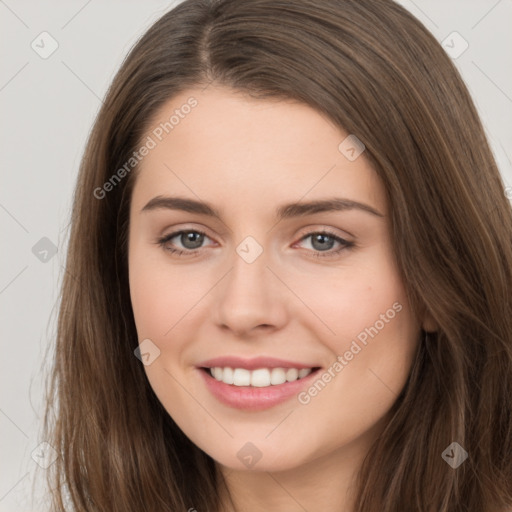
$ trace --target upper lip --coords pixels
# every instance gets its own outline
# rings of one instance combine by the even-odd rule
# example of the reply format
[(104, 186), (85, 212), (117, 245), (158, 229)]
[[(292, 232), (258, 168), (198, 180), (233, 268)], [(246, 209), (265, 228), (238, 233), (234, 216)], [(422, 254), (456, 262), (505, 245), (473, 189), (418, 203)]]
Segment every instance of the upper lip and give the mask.
[(249, 370), (253, 370), (261, 368), (293, 368), (300, 369), (317, 368), (321, 365), (312, 364), (308, 364), (270, 357), (266, 357), (262, 356), (248, 359), (235, 356), (223, 356), (206, 360), (197, 365), (197, 366), (201, 368), (228, 367), (235, 368), (243, 368)]

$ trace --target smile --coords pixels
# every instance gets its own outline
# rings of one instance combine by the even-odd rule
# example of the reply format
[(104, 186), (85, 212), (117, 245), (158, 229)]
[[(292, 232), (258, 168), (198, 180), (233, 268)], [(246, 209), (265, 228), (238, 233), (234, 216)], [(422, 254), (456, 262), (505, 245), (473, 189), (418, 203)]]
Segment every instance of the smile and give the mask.
[(209, 393), (221, 404), (235, 409), (253, 412), (265, 410), (287, 402), (297, 397), (299, 393), (308, 387), (321, 369), (320, 367), (302, 368), (285, 368), (281, 367), (269, 368), (258, 368), (251, 370), (244, 368), (237, 368), (216, 366), (196, 368)]

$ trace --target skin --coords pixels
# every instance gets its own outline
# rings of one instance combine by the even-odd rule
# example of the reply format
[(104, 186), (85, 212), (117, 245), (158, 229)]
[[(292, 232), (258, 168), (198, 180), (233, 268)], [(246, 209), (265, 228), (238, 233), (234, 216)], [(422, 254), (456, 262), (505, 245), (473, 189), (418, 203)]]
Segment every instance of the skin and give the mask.
[[(160, 356), (144, 368), (151, 385), (162, 404), (187, 436), (215, 460), (232, 494), (237, 511), (351, 510), (353, 477), (368, 450), (383, 428), (383, 419), (406, 382), (417, 346), (420, 326), (431, 330), (432, 320), (413, 318), (393, 255), (389, 231), (389, 215), (383, 185), (363, 154), (351, 162), (337, 148), (348, 134), (309, 106), (292, 101), (258, 100), (223, 87), (210, 85), (205, 91), (194, 87), (169, 100), (152, 120), (146, 136), (192, 96), (199, 102), (142, 160), (132, 196), (129, 235), (129, 270), (131, 297), (139, 341), (149, 338), (160, 350)], [(211, 395), (196, 367), (203, 360), (222, 355), (271, 356), (328, 368), (349, 349), (358, 334), (374, 324), (396, 302), (403, 307), (308, 404), (300, 404), (296, 397), (265, 411), (244, 411), (226, 406)], [(277, 221), (273, 211), (283, 203), (331, 198), (335, 196), (365, 203), (381, 213), (381, 217), (356, 209), (318, 213)], [(164, 208), (140, 211), (153, 197), (172, 194), (210, 203), (220, 212), (220, 218)], [(177, 230), (198, 230), (207, 233), (196, 256), (172, 254), (156, 240)], [(250, 265), (235, 250), (248, 235), (255, 239), (264, 252)], [(323, 245), (315, 244), (313, 235), (325, 228), (356, 245), (334, 254), (341, 244), (330, 239)], [(263, 455), (252, 468), (247, 468), (236, 455), (249, 440)], [(191, 251), (195, 246), (184, 237), (176, 236), (166, 246)], [(225, 498), (222, 510), (234, 510)], [(332, 257), (313, 256), (330, 252)]]

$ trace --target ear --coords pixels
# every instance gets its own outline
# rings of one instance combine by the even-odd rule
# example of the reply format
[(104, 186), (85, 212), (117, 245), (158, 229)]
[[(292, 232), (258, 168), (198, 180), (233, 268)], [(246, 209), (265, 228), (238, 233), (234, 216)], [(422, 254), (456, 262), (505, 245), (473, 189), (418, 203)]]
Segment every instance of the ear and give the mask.
[(429, 312), (425, 312), (423, 316), (422, 327), (423, 330), (427, 332), (436, 332), (439, 328), (439, 326), (432, 316)]

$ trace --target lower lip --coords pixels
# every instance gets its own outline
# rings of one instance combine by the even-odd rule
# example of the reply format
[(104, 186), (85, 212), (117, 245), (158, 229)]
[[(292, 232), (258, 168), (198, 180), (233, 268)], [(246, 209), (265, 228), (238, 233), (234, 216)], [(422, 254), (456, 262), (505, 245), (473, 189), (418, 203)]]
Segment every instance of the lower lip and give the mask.
[(235, 408), (255, 411), (268, 409), (286, 401), (292, 397), (297, 395), (313, 378), (318, 373), (319, 369), (313, 371), (307, 376), (298, 380), (277, 385), (273, 385), (266, 387), (238, 386), (230, 385), (215, 379), (209, 372), (202, 369), (198, 369), (211, 393), (222, 403), (231, 407)]

